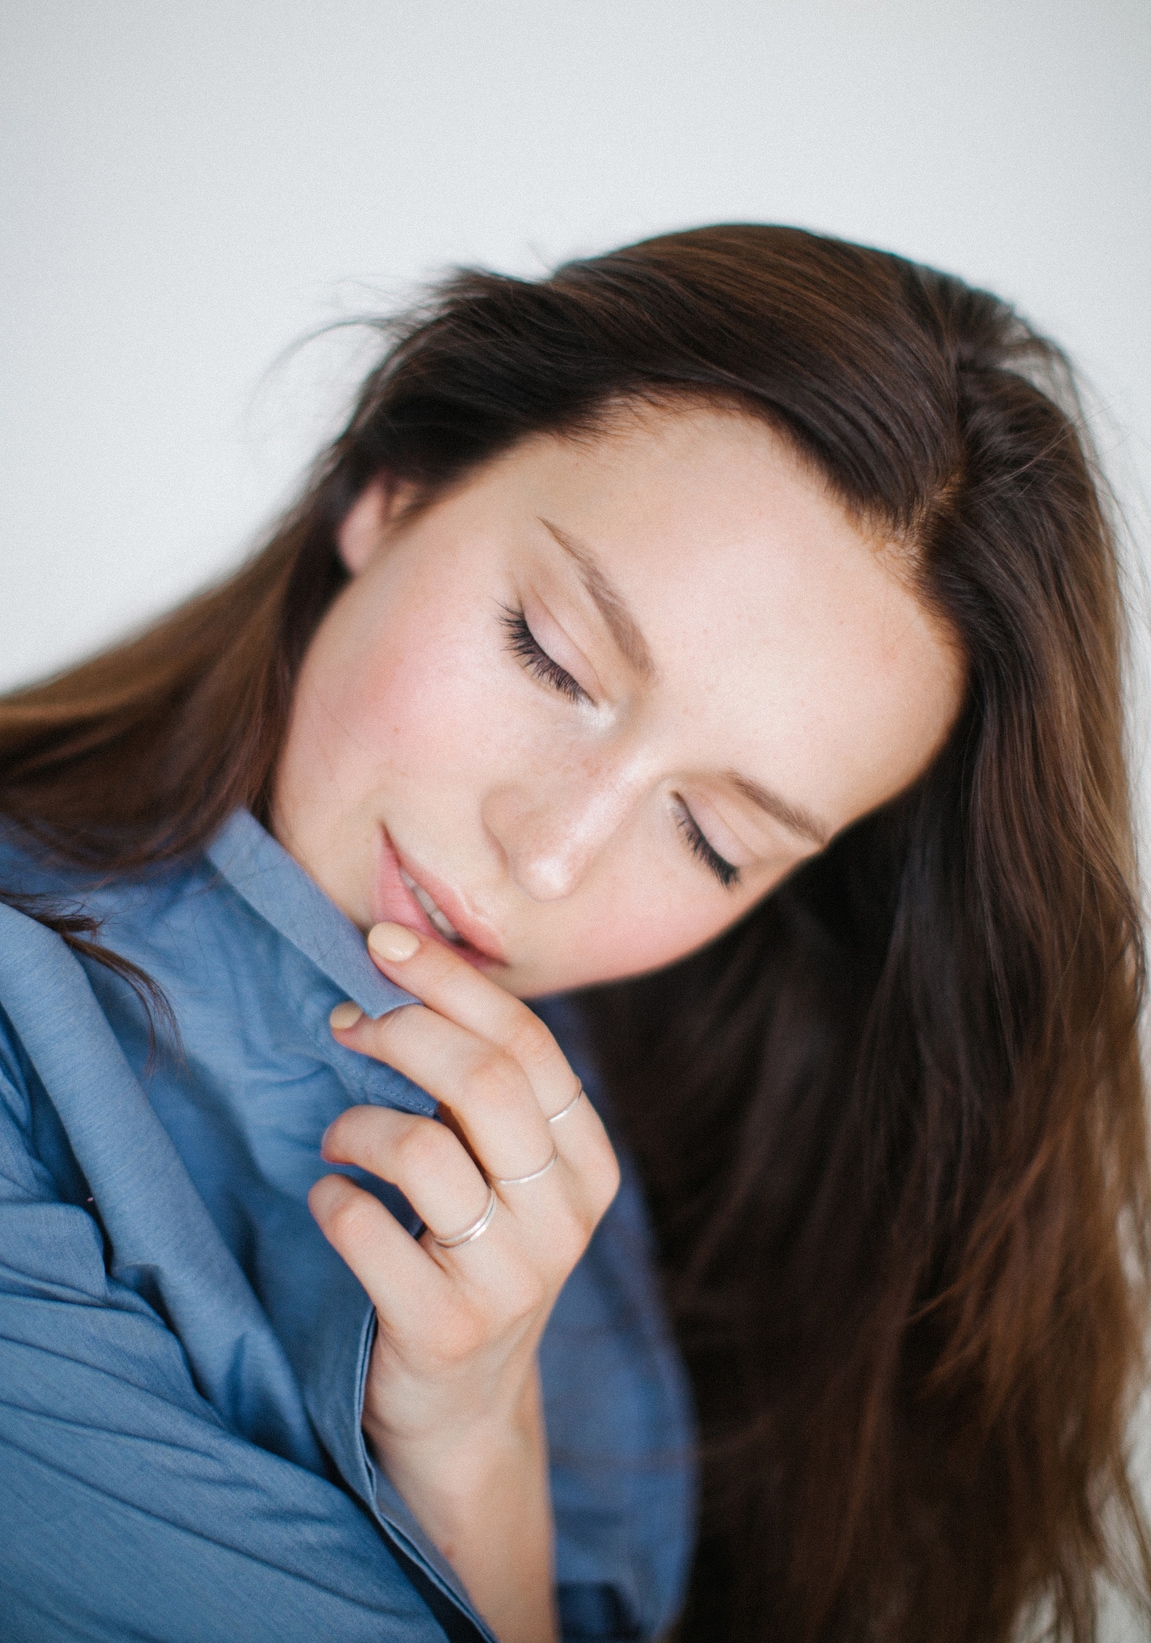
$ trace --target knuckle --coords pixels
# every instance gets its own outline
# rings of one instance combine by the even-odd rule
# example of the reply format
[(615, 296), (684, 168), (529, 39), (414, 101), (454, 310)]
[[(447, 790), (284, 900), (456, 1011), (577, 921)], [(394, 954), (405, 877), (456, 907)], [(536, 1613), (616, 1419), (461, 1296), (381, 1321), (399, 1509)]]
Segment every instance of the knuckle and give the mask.
[(505, 1100), (514, 1082), (517, 1071), (510, 1056), (500, 1050), (493, 1049), (478, 1057), (467, 1073), (465, 1083), (467, 1096), (475, 1100), (487, 1103), (501, 1102)]
[(601, 1144), (589, 1148), (589, 1155), (582, 1158), (579, 1173), (582, 1196), (593, 1209), (596, 1221), (602, 1216), (616, 1196), (621, 1182), (621, 1172), (619, 1162), (615, 1152), (605, 1134)]
[(557, 1047), (551, 1033), (541, 1020), (529, 1010), (525, 1009), (517, 1014), (517, 1018), (506, 1040), (506, 1051), (526, 1070), (535, 1070), (546, 1066), (557, 1053)]
[(394, 1050), (407, 1036), (410, 1031), (412, 1017), (420, 1006), (406, 1006), (390, 1010), (373, 1022), (371, 1028), (374, 1052), (386, 1060), (386, 1052), (390, 1046)]
[(364, 1243), (370, 1234), (374, 1203), (365, 1193), (346, 1194), (329, 1212), (325, 1231), (330, 1241), (338, 1248), (354, 1250)]
[(620, 1173), (613, 1154), (584, 1170), (563, 1216), (559, 1217), (553, 1235), (553, 1249), (558, 1259), (566, 1261), (569, 1269), (577, 1263), (614, 1198), (619, 1187)]
[(341, 1112), (326, 1129), (324, 1136), (324, 1150), (329, 1157), (336, 1158), (342, 1156), (348, 1146), (353, 1122), (348, 1115), (355, 1109), (348, 1108)]
[(501, 1289), (502, 1308), (509, 1322), (521, 1322), (537, 1314), (546, 1303), (549, 1293), (549, 1287), (543, 1273), (533, 1264), (525, 1260), (508, 1263), (502, 1278)]
[(464, 1304), (443, 1309), (435, 1324), (432, 1349), (439, 1360), (449, 1365), (465, 1362), (481, 1351), (488, 1342), (490, 1332), (486, 1318), (475, 1308)]
[(552, 1246), (553, 1257), (565, 1273), (570, 1272), (578, 1262), (586, 1249), (599, 1218), (573, 1205), (569, 1214), (560, 1218), (554, 1230)]
[(351, 1107), (341, 1113), (329, 1128), (324, 1143), (324, 1155), (336, 1161), (372, 1168), (386, 1142), (385, 1131), (387, 1121), (381, 1110), (363, 1107)]
[(600, 1206), (597, 1218), (604, 1213), (616, 1196), (621, 1183), (621, 1173), (619, 1164), (614, 1152), (608, 1150), (607, 1154), (600, 1162), (593, 1174), (593, 1189), (599, 1201)]
[(393, 1159), (397, 1172), (405, 1175), (424, 1176), (442, 1166), (451, 1148), (458, 1144), (444, 1126), (429, 1118), (415, 1117), (400, 1130), (393, 1144)]

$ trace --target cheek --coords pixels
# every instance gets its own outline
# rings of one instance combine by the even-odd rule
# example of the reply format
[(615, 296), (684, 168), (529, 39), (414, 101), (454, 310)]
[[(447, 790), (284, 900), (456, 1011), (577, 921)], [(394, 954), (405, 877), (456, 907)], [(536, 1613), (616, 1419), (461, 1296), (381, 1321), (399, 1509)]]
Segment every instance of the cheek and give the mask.
[[(340, 671), (338, 714), (346, 763), (395, 775), (458, 771), (490, 756), (489, 741), (499, 716), (491, 681), (485, 679), (485, 659), (490, 674), (490, 660), (476, 656), (474, 646), (440, 639), (435, 634), (412, 634), (402, 631), (392, 633), (357, 662), (347, 661)], [(468, 680), (468, 689), (461, 689), (460, 680)]]
[(707, 940), (715, 931), (706, 924), (681, 917), (637, 918), (632, 911), (616, 902), (609, 910), (601, 926), (603, 945), (599, 957), (610, 964), (611, 975), (620, 977), (660, 968), (672, 963)]
[(712, 940), (737, 921), (760, 898), (759, 894), (738, 901), (716, 898), (707, 887), (694, 894), (692, 885), (679, 878), (653, 893), (652, 885), (616, 886), (598, 893), (581, 920), (581, 929), (571, 942), (557, 949), (582, 972), (578, 980), (562, 983), (569, 986), (621, 978), (668, 966)]

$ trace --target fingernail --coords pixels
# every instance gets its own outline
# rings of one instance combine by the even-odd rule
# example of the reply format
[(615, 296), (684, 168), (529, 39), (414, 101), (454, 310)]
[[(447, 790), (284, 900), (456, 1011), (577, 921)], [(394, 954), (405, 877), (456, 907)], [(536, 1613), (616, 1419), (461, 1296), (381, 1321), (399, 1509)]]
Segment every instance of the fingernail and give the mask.
[(335, 1030), (345, 1030), (354, 1026), (360, 1019), (364, 1013), (358, 1005), (351, 1001), (345, 1001), (336, 1005), (332, 1010), (329, 1017), (330, 1026)]
[(376, 925), (368, 932), (367, 942), (372, 951), (385, 960), (399, 962), (409, 959), (416, 953), (420, 945), (419, 937), (408, 928), (394, 923), (384, 922)]

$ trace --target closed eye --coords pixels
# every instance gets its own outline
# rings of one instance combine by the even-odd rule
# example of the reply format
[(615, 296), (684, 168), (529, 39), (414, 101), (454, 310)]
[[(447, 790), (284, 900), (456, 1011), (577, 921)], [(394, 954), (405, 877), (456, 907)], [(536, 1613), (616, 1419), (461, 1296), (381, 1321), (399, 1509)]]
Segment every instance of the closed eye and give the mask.
[(501, 622), (506, 632), (508, 648), (522, 663), (527, 670), (566, 698), (577, 703), (589, 702), (591, 698), (572, 676), (544, 650), (532, 632), (522, 609), (501, 605)]
[(740, 883), (740, 870), (717, 852), (707, 839), (682, 799), (676, 795), (677, 824), (694, 856), (712, 872), (725, 889), (732, 889)]
[[(501, 604), (501, 623), (505, 630), (508, 648), (529, 672), (572, 702), (583, 703), (592, 700), (571, 674), (543, 649), (530, 627), (522, 609)], [(709, 842), (682, 799), (677, 795), (675, 800), (677, 825), (693, 855), (729, 890), (740, 883), (740, 870), (720, 855)]]

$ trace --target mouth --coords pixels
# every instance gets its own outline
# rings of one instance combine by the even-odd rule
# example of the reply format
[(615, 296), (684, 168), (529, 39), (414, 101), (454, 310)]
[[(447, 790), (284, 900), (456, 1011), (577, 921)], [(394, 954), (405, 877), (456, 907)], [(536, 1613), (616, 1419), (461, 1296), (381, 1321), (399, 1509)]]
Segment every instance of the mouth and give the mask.
[(436, 930), (449, 943), (455, 945), (463, 945), (463, 939), (447, 917), (434, 901), (430, 895), (402, 866), (400, 870), (400, 879), (411, 892)]
[(425, 870), (401, 855), (385, 829), (380, 828), (381, 845), (373, 910), (376, 921), (385, 920), (402, 924), (419, 934), (451, 947), (468, 962), (481, 969), (505, 965), (507, 960), (493, 933), (480, 922), (457, 894)]

